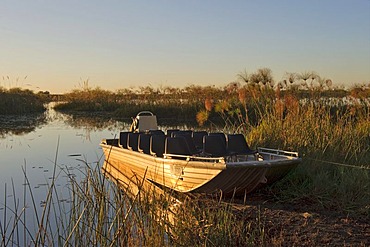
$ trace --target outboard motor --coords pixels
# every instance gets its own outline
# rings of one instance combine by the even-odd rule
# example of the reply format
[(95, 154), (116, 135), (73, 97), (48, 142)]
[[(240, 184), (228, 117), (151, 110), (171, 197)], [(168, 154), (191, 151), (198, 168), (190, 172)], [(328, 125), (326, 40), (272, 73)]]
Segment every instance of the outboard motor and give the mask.
[(145, 132), (151, 130), (157, 130), (158, 128), (157, 123), (157, 119), (155, 115), (152, 112), (148, 111), (142, 111), (137, 114), (137, 115), (133, 120), (130, 130), (132, 132)]

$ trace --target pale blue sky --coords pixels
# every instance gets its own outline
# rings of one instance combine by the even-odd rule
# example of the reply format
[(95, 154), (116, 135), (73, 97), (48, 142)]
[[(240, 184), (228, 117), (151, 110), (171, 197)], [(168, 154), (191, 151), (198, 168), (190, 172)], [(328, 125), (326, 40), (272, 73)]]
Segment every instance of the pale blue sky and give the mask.
[(133, 86), (176, 86), (183, 87), (191, 84), (214, 85), (223, 85), (236, 80), (236, 75), (245, 70), (253, 72), (262, 67), (270, 68), (276, 81), (281, 80), (285, 72), (295, 72), (314, 71), (324, 77), (332, 79), (335, 85), (347, 85), (370, 82), (370, 0), (319, 0), (301, 1), (297, 0), (263, 1), (170, 0), (142, 1), (94, 1), (0, 0), (0, 77), (0, 86), (21, 86), (35, 90), (47, 90), (54, 93), (66, 92), (78, 87), (81, 82), (88, 79), (91, 86), (112, 90)]

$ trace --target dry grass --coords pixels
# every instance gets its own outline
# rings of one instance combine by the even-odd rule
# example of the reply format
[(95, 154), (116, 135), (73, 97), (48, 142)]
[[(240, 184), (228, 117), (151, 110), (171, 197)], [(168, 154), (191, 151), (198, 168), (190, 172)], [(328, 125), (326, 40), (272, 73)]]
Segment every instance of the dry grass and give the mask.
[(0, 115), (6, 115), (23, 114), (39, 112), (42, 112), (46, 110), (44, 106), (45, 101), (44, 98), (39, 95), (35, 94), (31, 91), (26, 89), (16, 88), (12, 88), (8, 90), (0, 87)]
[[(215, 105), (211, 112), (201, 115), (205, 116), (217, 113), (224, 119), (224, 131), (229, 132), (241, 132), (245, 134), (247, 140), (253, 147), (260, 146), (298, 151), (303, 158), (303, 162), (294, 173), (273, 186), (267, 189), (266, 193), (274, 193), (277, 200), (313, 205), (332, 210), (370, 215), (370, 186), (368, 182), (370, 175), (370, 100), (363, 95), (357, 98), (351, 96), (343, 99), (323, 97), (325, 91), (316, 87), (305, 89), (305, 98), (300, 98), (301, 92), (295, 88), (283, 90), (254, 84), (235, 88), (236, 93), (231, 93), (222, 99), (214, 99)], [(366, 88), (360, 92), (366, 92)], [(204, 125), (205, 119), (202, 119)]]

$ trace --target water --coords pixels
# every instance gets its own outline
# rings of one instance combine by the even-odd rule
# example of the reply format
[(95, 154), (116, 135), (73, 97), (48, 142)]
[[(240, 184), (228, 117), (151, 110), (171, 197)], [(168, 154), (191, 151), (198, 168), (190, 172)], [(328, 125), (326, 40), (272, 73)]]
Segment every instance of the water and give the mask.
[[(15, 214), (11, 211), (17, 211), (25, 221), (28, 229), (32, 231), (35, 225), (36, 214), (41, 215), (48, 190), (55, 175), (55, 187), (58, 192), (59, 200), (68, 204), (69, 196), (68, 185), (69, 179), (72, 175), (78, 180), (87, 164), (93, 167), (102, 164), (104, 158), (99, 144), (102, 138), (114, 138), (119, 131), (128, 129), (128, 124), (115, 121), (105, 121), (101, 119), (86, 117), (75, 118), (54, 111), (51, 104), (46, 113), (37, 115), (2, 117), (0, 121), (0, 225), (3, 234), (6, 225), (14, 220)], [(29, 238), (23, 241), (22, 231), (20, 231), (20, 240), (13, 240), (17, 243), (30, 242)], [(36, 203), (34, 208), (32, 197)], [(29, 194), (32, 189), (32, 196)], [(24, 180), (27, 176), (28, 181)]]
[[(54, 104), (50, 103), (46, 112), (42, 114), (19, 116), (0, 116), (0, 123), (0, 237), (3, 239), (0, 246), (25, 245), (32, 243), (34, 237), (39, 229), (40, 220), (45, 209), (45, 205), (62, 206), (66, 216), (70, 208), (71, 197), (70, 192), (71, 187), (70, 183), (72, 179), (78, 182), (85, 178), (83, 173), (88, 166), (99, 170), (103, 164), (104, 158), (103, 153), (99, 145), (100, 141), (105, 138), (117, 138), (120, 131), (127, 131), (130, 126), (129, 122), (106, 120), (102, 117), (81, 115), (77, 117), (60, 113), (52, 109)], [(53, 186), (53, 192), (52, 203), (45, 204), (51, 186)], [(58, 223), (58, 219), (53, 216), (48, 219), (53, 222), (47, 224), (54, 229)], [(190, 127), (183, 124), (175, 124), (161, 128), (186, 128)], [(12, 229), (16, 229), (16, 233), (12, 233)], [(27, 229), (28, 233), (23, 229)]]
[[(96, 126), (87, 120), (75, 120), (68, 116), (57, 112), (49, 108), (44, 117), (32, 123), (33, 125), (23, 126), (27, 131), (13, 131), (22, 127), (22, 126), (14, 126), (13, 130), (7, 126), (7, 131), (4, 131), (4, 121), (0, 122), (0, 128), (2, 132), (0, 139), (0, 180), (2, 184), (10, 182), (12, 177), (16, 185), (23, 181), (24, 175), (22, 171), (22, 167), (26, 167), (28, 173), (32, 174), (32, 181), (43, 183), (51, 176), (55, 162), (61, 167), (66, 166), (77, 167), (76, 157), (92, 163), (99, 161), (103, 155), (99, 145), (100, 140), (104, 138), (112, 138), (122, 129), (127, 128), (127, 124), (116, 122), (106, 122), (100, 126)], [(35, 116), (27, 116), (32, 119)]]

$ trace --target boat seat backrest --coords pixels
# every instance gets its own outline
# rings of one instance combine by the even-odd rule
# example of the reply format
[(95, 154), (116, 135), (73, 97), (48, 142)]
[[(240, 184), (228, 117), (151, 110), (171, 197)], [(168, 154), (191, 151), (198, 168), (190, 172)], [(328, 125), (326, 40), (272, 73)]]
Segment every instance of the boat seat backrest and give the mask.
[(146, 131), (149, 130), (157, 130), (158, 128), (157, 123), (157, 119), (155, 115), (139, 115), (136, 117), (137, 121), (137, 131), (140, 132)]
[(225, 146), (227, 146), (227, 142), (225, 134), (221, 132), (213, 132), (215, 133), (210, 133), (207, 135), (212, 136), (219, 136), (222, 140), (224, 142)]
[(201, 150), (203, 147), (203, 137), (209, 134), (205, 131), (194, 131), (192, 134), (193, 141), (197, 149)]
[(166, 138), (165, 149), (165, 153), (167, 154), (186, 155), (190, 155), (191, 153), (186, 142), (186, 140), (184, 136), (179, 136), (175, 137), (168, 137)]
[(247, 143), (244, 136), (241, 134), (231, 134), (227, 135), (227, 150), (230, 152), (241, 155), (254, 154), (258, 152), (255, 150), (250, 149), (250, 148)]
[(134, 151), (138, 151), (138, 145), (139, 133), (134, 133), (132, 132), (128, 134), (127, 147), (129, 149)]
[(192, 135), (192, 131), (190, 130), (177, 130), (179, 131), (175, 131), (171, 133), (171, 137), (175, 137), (177, 134), (177, 136), (182, 135), (182, 136), (189, 135), (191, 136)]
[(172, 133), (177, 132), (180, 130), (178, 129), (167, 129), (166, 133), (167, 131), (167, 136), (171, 137), (172, 135)]
[(163, 156), (165, 149), (165, 143), (166, 135), (152, 135), (150, 139), (150, 154), (155, 156), (158, 157), (163, 157)]
[(120, 132), (119, 141), (119, 147), (127, 149), (127, 144), (128, 134), (131, 132)]
[(214, 157), (222, 157), (226, 155), (227, 155), (227, 151), (226, 146), (224, 141), (220, 135), (207, 135), (209, 136), (204, 136), (203, 147), (203, 152), (206, 156), (207, 155)]
[(191, 154), (196, 154), (201, 152), (201, 150), (198, 150), (195, 145), (192, 136), (191, 138), (192, 132), (190, 131), (191, 132), (185, 131), (178, 131), (180, 132), (175, 132), (173, 133), (173, 137), (184, 137), (189, 150)]
[(151, 135), (149, 134), (144, 133), (140, 133), (139, 135), (138, 144), (138, 151), (146, 154), (150, 154), (150, 141)]
[(149, 134), (154, 135), (165, 135), (165, 133), (161, 130), (149, 130)]

